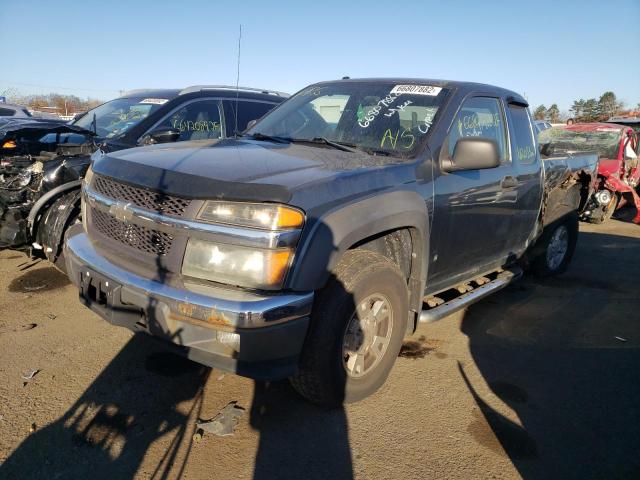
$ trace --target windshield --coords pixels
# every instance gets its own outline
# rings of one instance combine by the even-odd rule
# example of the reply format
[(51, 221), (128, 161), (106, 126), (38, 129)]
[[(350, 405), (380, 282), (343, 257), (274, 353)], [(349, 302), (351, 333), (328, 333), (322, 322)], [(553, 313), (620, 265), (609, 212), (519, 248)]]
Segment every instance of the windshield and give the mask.
[(617, 158), (620, 139), (620, 130), (614, 129), (597, 129), (589, 131), (578, 131), (561, 128), (551, 128), (543, 131), (539, 135), (539, 144), (551, 143), (555, 147), (555, 151), (563, 151), (569, 153), (575, 152), (596, 151), (600, 157), (604, 158), (613, 159)]
[(400, 84), (389, 82), (339, 82), (308, 87), (284, 103), (246, 133), (250, 135), (274, 137), (287, 141), (314, 141), (319, 144), (328, 142), (352, 147), (372, 153), (403, 157), (411, 157), (416, 154), (422, 139), (429, 130), (446, 93), (446, 88), (419, 84)]
[(139, 98), (120, 98), (110, 101), (91, 110), (71, 124), (93, 131), (93, 119), (95, 114), (97, 136), (101, 138), (112, 138), (120, 136), (144, 119), (162, 105), (168, 101), (167, 99), (137, 97)]

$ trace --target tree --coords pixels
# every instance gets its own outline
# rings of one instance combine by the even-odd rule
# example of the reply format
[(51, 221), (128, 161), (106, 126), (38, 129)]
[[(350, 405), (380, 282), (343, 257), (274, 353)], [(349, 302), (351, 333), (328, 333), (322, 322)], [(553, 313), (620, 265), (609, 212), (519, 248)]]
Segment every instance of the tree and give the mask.
[(533, 115), (535, 120), (545, 120), (546, 116), (547, 108), (543, 105), (539, 105), (534, 111)]
[(583, 120), (585, 100), (581, 99), (579, 100), (574, 101), (572, 107), (571, 106), (570, 111), (575, 121), (578, 122)]
[(590, 122), (594, 121), (598, 118), (599, 112), (599, 107), (598, 102), (595, 98), (591, 98), (584, 102), (583, 110), (583, 114), (579, 121)]
[(560, 112), (558, 106), (554, 102), (549, 108), (546, 112), (546, 116), (552, 124), (553, 123), (557, 123), (559, 122), (559, 118)]
[(597, 116), (599, 120), (605, 120), (619, 113), (620, 110), (622, 110), (622, 102), (618, 102), (615, 93), (611, 91), (607, 91), (601, 95), (598, 101), (598, 109)]

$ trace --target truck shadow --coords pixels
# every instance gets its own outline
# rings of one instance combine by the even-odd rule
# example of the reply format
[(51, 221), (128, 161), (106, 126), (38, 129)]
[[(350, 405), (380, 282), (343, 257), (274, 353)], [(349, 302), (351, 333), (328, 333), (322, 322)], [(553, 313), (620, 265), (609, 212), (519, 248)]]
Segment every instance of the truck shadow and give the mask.
[[(638, 453), (640, 410), (637, 399), (640, 395), (640, 385), (637, 367), (640, 363), (640, 316), (637, 305), (637, 287), (633, 281), (640, 267), (640, 239), (602, 233), (581, 232), (577, 251), (570, 269), (561, 277), (540, 280), (529, 277), (470, 308), (465, 315), (461, 329), (468, 337), (471, 354), (482, 377), (480, 382), (473, 369), (459, 364), (459, 370), (479, 409), (479, 416), (467, 429), (479, 445), (500, 454), (505, 451), (523, 478), (640, 478), (640, 457)], [(516, 416), (503, 414), (505, 404)]]
[(148, 478), (165, 478), (178, 472), (178, 478), (190, 453), (182, 451), (179, 459), (178, 452), (190, 438), (189, 418), (197, 414), (202, 404), (203, 388), (209, 375), (210, 369), (169, 353), (152, 340), (137, 334), (129, 341), (62, 417), (45, 427), (35, 431), (22, 443), (0, 467), (0, 477), (10, 479), (53, 478), (133, 478), (149, 448), (155, 442), (162, 443), (163, 453), (154, 471), (139, 473)]
[(268, 383), (256, 382), (254, 396), (250, 412), (250, 425), (260, 433), (259, 445), (256, 454), (253, 478), (257, 480), (286, 478), (323, 479), (353, 479), (352, 460), (348, 434), (348, 422), (344, 407), (328, 410), (310, 404), (298, 396), (287, 381)]

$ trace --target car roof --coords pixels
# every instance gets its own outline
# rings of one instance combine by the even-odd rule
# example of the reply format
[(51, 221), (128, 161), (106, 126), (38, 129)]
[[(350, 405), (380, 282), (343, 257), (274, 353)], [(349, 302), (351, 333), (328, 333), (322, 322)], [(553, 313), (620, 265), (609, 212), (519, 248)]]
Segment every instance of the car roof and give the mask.
[(7, 103), (0, 103), (0, 108), (6, 108), (10, 110), (13, 110), (22, 113), (26, 110), (27, 111), (29, 110), (27, 106), (17, 104)]
[(248, 87), (240, 87), (220, 85), (196, 85), (180, 89), (138, 89), (125, 92), (120, 98), (153, 98), (172, 99), (181, 95), (201, 93), (212, 94), (219, 94), (223, 96), (227, 96), (231, 94), (235, 95), (236, 91), (245, 94), (274, 97), (283, 99), (289, 97), (288, 93), (273, 90)]
[(136, 90), (131, 90), (124, 93), (118, 98), (141, 98), (145, 97), (152, 98), (157, 98), (170, 99), (174, 98), (179, 95), (180, 91), (179, 89), (134, 89)]
[(595, 123), (578, 123), (561, 127), (562, 128), (573, 131), (604, 131), (608, 130), (613, 131), (617, 131), (629, 128), (625, 126), (609, 123), (593, 122)]
[(619, 123), (617, 122), (626, 123), (640, 123), (640, 116), (614, 116), (616, 117), (612, 117), (605, 121), (607, 123)]
[(320, 85), (344, 82), (348, 83), (351, 82), (356, 83), (361, 82), (378, 83), (389, 83), (406, 84), (417, 83), (417, 84), (434, 86), (451, 89), (456, 89), (464, 93), (474, 91), (484, 91), (507, 97), (512, 97), (513, 101), (528, 106), (528, 102), (519, 94), (513, 91), (492, 85), (472, 82), (437, 79), (415, 78), (390, 77), (386, 78), (344, 78), (339, 80), (325, 81), (314, 84), (313, 86)]

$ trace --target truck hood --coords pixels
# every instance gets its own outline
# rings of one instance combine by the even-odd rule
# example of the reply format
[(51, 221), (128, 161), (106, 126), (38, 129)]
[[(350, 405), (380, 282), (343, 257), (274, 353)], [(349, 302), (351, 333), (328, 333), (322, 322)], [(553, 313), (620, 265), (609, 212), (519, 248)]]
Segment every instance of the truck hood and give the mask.
[[(219, 141), (213, 140), (184, 142), (124, 150), (102, 155), (98, 153), (94, 156), (93, 172), (114, 178), (124, 182), (183, 197), (203, 199), (224, 199), (248, 201), (267, 201), (289, 203), (295, 195), (301, 201), (314, 189), (326, 187), (326, 183), (350, 181), (349, 196), (365, 189), (372, 190), (401, 182), (391, 165), (395, 159), (382, 156), (375, 156), (362, 152), (352, 153), (329, 148), (310, 146), (299, 144), (282, 144), (245, 139), (227, 139)], [(369, 175), (368, 183), (355, 180), (373, 169), (380, 169), (380, 175)], [(354, 182), (360, 186), (354, 189)], [(398, 165), (406, 166), (406, 162)]]

